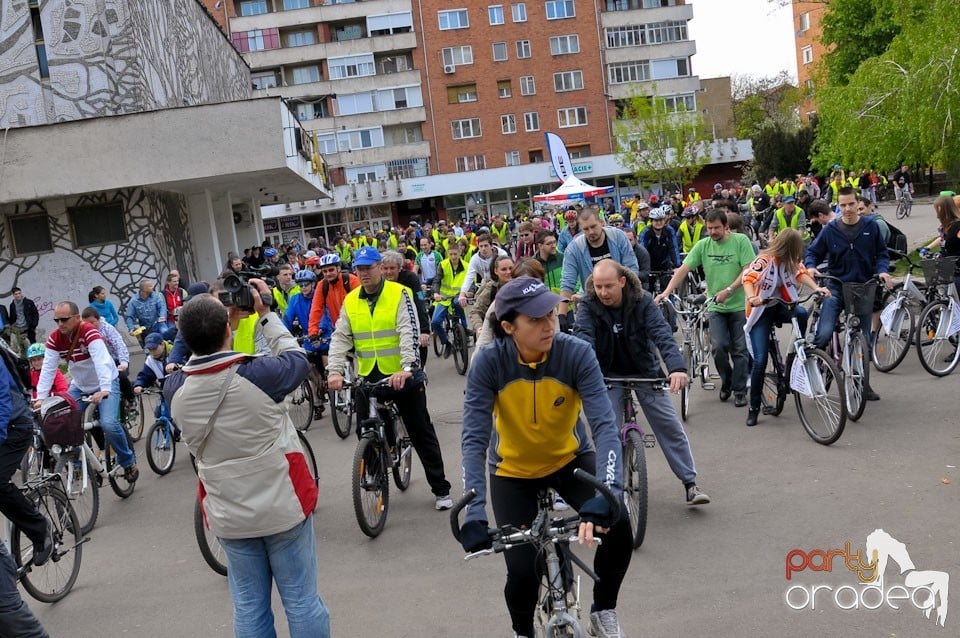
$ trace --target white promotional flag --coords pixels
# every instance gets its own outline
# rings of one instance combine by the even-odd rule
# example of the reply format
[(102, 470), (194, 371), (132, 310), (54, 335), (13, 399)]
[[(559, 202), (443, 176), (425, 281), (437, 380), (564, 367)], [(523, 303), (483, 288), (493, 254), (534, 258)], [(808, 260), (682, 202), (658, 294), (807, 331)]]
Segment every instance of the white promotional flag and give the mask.
[(551, 162), (560, 182), (564, 182), (573, 175), (572, 163), (564, 143), (558, 135), (549, 132), (545, 134), (546, 142)]

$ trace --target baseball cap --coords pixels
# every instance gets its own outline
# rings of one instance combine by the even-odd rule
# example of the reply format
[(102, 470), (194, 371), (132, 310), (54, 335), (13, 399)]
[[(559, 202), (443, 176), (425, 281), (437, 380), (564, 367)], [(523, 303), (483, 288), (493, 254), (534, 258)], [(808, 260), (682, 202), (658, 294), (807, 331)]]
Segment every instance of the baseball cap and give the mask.
[(784, 204), (794, 202), (796, 201), (796, 199), (793, 195), (789, 195), (784, 197), (782, 201)]
[(148, 335), (145, 340), (144, 343), (145, 348), (149, 350), (155, 349), (164, 343), (162, 336), (158, 333), (155, 332)]
[(539, 318), (548, 314), (561, 301), (562, 297), (554, 293), (540, 280), (530, 276), (523, 276), (511, 280), (502, 286), (497, 294), (496, 303), (497, 318), (501, 319), (512, 311), (535, 318)]
[(715, 183), (714, 186), (715, 189), (722, 189), (722, 184), (720, 183)]
[(209, 292), (209, 287), (206, 283), (202, 282), (197, 282), (192, 284), (187, 288), (188, 298), (196, 295), (203, 294)]
[(364, 246), (355, 253), (353, 261), (354, 266), (370, 266), (382, 261), (381, 255), (377, 249), (370, 246)]
[(268, 258), (270, 258), (274, 257), (278, 255), (278, 250), (272, 247), (269, 247), (264, 250), (264, 256)]

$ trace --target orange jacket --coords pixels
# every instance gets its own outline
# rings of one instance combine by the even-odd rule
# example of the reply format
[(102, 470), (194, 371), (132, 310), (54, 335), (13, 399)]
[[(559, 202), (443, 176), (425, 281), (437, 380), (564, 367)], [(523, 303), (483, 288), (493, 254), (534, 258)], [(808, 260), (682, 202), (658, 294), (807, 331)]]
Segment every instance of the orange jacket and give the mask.
[[(345, 298), (348, 292), (344, 287), (342, 274), (338, 274), (337, 278), (329, 286), (329, 292), (324, 296), (325, 280), (321, 279), (316, 285), (316, 290), (313, 297), (310, 313), (308, 334), (312, 335), (319, 334), (319, 326), (326, 308), (329, 312), (331, 322), (335, 325), (340, 313)], [(351, 273), (348, 280), (351, 291), (360, 286), (358, 278)]]

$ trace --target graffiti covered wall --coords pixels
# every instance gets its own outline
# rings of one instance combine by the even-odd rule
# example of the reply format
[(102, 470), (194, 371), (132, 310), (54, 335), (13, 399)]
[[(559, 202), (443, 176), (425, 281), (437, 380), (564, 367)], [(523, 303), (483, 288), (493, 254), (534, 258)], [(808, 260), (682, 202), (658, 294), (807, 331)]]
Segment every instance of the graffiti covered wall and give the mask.
[[(59, 200), (21, 203), (0, 209), (7, 216), (47, 213), (54, 252), (18, 257), (12, 254), (8, 224), (0, 224), (0, 304), (9, 305), (13, 287), (22, 287), (24, 294), (36, 302), (41, 315), (40, 327), (48, 333), (54, 305), (61, 300), (74, 300), (81, 308), (87, 305), (87, 294), (94, 286), (101, 285), (109, 289), (109, 297), (122, 315), (126, 302), (136, 291), (141, 280), (163, 281), (170, 269), (178, 269), (185, 280), (196, 281), (196, 268), (189, 228), (186, 199), (179, 194), (134, 188)], [(118, 202), (123, 206), (128, 242), (83, 248), (75, 248), (67, 207)]]
[[(34, 20), (27, 0), (0, 0), (0, 126), (24, 126), (248, 98), (252, 93), (248, 68), (197, 0), (47, 0), (40, 3), (39, 20)], [(49, 68), (49, 82), (41, 82), (41, 70), (35, 39), (42, 41)]]

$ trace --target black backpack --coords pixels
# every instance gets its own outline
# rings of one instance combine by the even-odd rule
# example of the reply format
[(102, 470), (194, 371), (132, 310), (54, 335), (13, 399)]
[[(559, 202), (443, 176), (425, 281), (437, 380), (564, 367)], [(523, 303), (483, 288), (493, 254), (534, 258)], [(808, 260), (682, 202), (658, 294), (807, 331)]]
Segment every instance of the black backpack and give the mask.
[[(342, 272), (341, 274), (344, 288), (347, 293), (351, 292), (349, 277), (349, 273)], [(329, 292), (330, 287), (330, 283), (324, 278), (323, 287), (323, 294), (325, 300)]]
[[(908, 252), (908, 243), (906, 235), (899, 229), (892, 224), (885, 220), (884, 219), (889, 229), (889, 234), (886, 243), (887, 249), (892, 249), (905, 254)], [(898, 255), (891, 253), (891, 260), (901, 259)]]
[(6, 343), (0, 340), (0, 356), (2, 356), (3, 363), (16, 381), (24, 395), (31, 399), (33, 387), (30, 371), (29, 361), (22, 357), (17, 356), (9, 347)]

